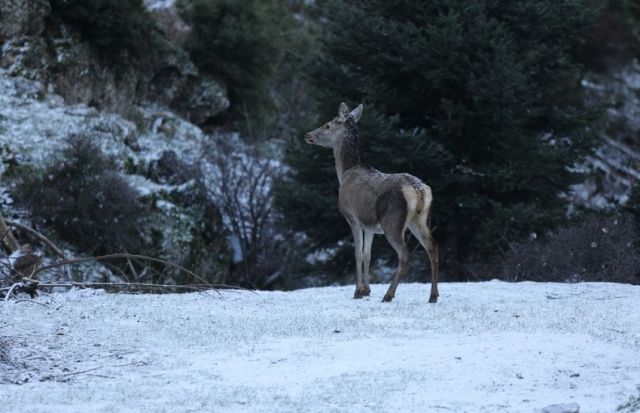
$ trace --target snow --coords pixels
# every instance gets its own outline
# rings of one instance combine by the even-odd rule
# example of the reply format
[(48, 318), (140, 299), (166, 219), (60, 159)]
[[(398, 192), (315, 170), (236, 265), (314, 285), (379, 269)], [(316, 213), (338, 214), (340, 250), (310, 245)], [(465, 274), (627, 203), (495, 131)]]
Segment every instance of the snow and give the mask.
[(144, 0), (144, 3), (148, 10), (152, 11), (166, 9), (174, 6), (176, 2), (176, 0)]
[(492, 283), (440, 284), (440, 303), (427, 305), (428, 284), (401, 284), (394, 303), (380, 303), (387, 285), (373, 285), (371, 299), (351, 300), (353, 286), (316, 288), (289, 292), (224, 291), (175, 295), (129, 295), (77, 290), (38, 298), (45, 306), (25, 301), (0, 303), (0, 342), (8, 343), (9, 356), (18, 367), (0, 364), (0, 381), (13, 382), (28, 379), (27, 383), (0, 385), (0, 404), (4, 411), (39, 412), (130, 412), (147, 411), (304, 412), (437, 411), (468, 412), (539, 412), (578, 405), (581, 412), (611, 412), (640, 395), (636, 386), (640, 385), (640, 286), (601, 283), (567, 284), (529, 283)]

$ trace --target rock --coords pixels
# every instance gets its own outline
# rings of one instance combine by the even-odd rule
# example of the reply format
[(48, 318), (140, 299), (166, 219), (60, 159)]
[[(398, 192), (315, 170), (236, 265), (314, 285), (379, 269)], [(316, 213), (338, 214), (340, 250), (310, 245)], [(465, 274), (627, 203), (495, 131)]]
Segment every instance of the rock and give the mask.
[(48, 0), (0, 0), (0, 43), (15, 37), (30, 35), (39, 36), (45, 28), (45, 19), (51, 12), (51, 6)]
[(21, 77), (42, 82), (46, 80), (50, 61), (46, 43), (42, 37), (26, 36), (8, 40), (3, 44), (0, 59), (0, 67), (7, 69), (7, 73), (12, 76)]
[(200, 125), (211, 119), (229, 107), (229, 102), (227, 98), (225, 89), (219, 84), (212, 80), (193, 77), (194, 78), (185, 78), (180, 82), (183, 87), (181, 92), (176, 99), (169, 102), (169, 106), (182, 114), (192, 122)]
[(40, 82), (63, 97), (68, 104), (84, 104), (124, 114), (128, 111), (135, 99), (138, 76), (132, 67), (123, 67), (116, 70), (105, 62), (89, 43), (83, 42), (78, 32), (63, 24), (49, 27), (45, 36), (27, 36), (14, 38), (4, 43), (0, 57), (0, 67), (7, 69), (7, 74), (17, 77), (22, 77)]
[(177, 9), (175, 0), (145, 0), (145, 5), (156, 22), (157, 25), (171, 42), (178, 46), (182, 45), (191, 31), (191, 26), (184, 21)]
[[(82, 37), (79, 31), (54, 16), (49, 19), (44, 33), (44, 19), (52, 10), (47, 0), (0, 0), (0, 30), (7, 39), (3, 45), (0, 57), (0, 67), (6, 69), (9, 75), (37, 81), (45, 85), (45, 89), (61, 95), (67, 104), (84, 104), (131, 118), (137, 104), (153, 104), (174, 111), (196, 124), (204, 124), (229, 107), (229, 102), (225, 88), (217, 82), (201, 75), (186, 52), (174, 43), (158, 36), (144, 59), (114, 62), (102, 55), (96, 47)], [(173, 0), (151, 2), (150, 10), (172, 10), (171, 22), (179, 17)]]
[(163, 152), (160, 158), (156, 161), (151, 163), (150, 168), (152, 172), (160, 183), (166, 183), (174, 185), (180, 185), (196, 177), (196, 173), (197, 169), (187, 164), (179, 158), (175, 151), (169, 150)]
[(52, 69), (49, 73), (49, 83), (54, 85), (56, 92), (62, 95), (69, 104), (84, 104), (96, 107), (100, 109), (124, 114), (128, 112), (135, 99), (138, 76), (132, 66), (116, 68), (104, 61), (103, 57), (88, 43), (83, 41), (78, 33), (62, 23), (56, 30), (52, 30), (49, 34), (53, 57)]
[(146, 98), (151, 101), (155, 100), (163, 103), (196, 124), (202, 124), (214, 117), (229, 107), (229, 101), (225, 90), (219, 83), (201, 76), (185, 51), (174, 46), (169, 46), (158, 58), (152, 77), (146, 83), (147, 88)]
[(571, 403), (567, 404), (556, 404), (548, 406), (542, 409), (540, 413), (579, 413), (579, 405), (576, 403)]

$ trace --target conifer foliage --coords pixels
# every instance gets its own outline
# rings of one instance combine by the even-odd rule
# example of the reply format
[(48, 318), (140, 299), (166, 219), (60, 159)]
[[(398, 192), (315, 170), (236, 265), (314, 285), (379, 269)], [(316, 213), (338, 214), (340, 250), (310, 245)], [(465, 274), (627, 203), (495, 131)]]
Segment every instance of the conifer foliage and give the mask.
[[(408, 172), (421, 178), (434, 189), (435, 199), (433, 217), (445, 264), (460, 264), (481, 257), (485, 261), (509, 241), (532, 231), (539, 232), (565, 219), (565, 203), (560, 196), (579, 176), (569, 168), (591, 149), (591, 113), (573, 103), (579, 90), (578, 61), (582, 44), (597, 15), (592, 2), (584, 0), (546, 0), (524, 1), (488, 0), (433, 0), (427, 1), (331, 0), (326, 7), (327, 25), (322, 49), (308, 73), (315, 92), (320, 123), (334, 117), (339, 103), (344, 100), (350, 104), (365, 103), (359, 137), (363, 161), (385, 172)], [(293, 171), (291, 179), (281, 184), (279, 202), (293, 226), (306, 231), (317, 246), (326, 246), (348, 237), (348, 230), (337, 210), (337, 182), (331, 153), (305, 146), (301, 136), (289, 146), (287, 160)]]
[(129, 57), (141, 58), (150, 52), (150, 47), (153, 43), (154, 22), (146, 9), (142, 0), (51, 0), (53, 14), (80, 30), (84, 37), (97, 47), (99, 51), (112, 58), (123, 58), (122, 53), (127, 53)]
[(178, 4), (182, 11), (182, 15), (193, 27), (185, 46), (200, 69), (221, 81), (227, 86), (232, 103), (232, 111), (236, 115), (265, 103), (267, 81), (272, 74), (284, 47), (285, 34), (290, 25), (290, 17), (282, 2), (277, 0), (262, 1), (258, 0), (195, 0), (191, 2), (181, 0)]

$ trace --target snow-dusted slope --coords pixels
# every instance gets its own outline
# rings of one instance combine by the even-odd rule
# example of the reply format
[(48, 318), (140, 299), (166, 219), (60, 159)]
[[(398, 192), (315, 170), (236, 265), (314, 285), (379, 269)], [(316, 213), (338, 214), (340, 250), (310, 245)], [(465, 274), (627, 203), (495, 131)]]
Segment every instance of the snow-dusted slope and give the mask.
[[(198, 169), (207, 154), (205, 147), (215, 147), (214, 138), (230, 141), (231, 137), (206, 135), (199, 127), (170, 112), (154, 106), (135, 107), (136, 123), (114, 113), (102, 112), (83, 104), (67, 105), (60, 96), (47, 91), (42, 83), (19, 77), (8, 76), (6, 70), (0, 69), (0, 208), (8, 219), (22, 218), (30, 226), (28, 211), (15, 207), (10, 190), (17, 176), (25, 173), (18, 168), (23, 167), (40, 173), (59, 159), (61, 153), (69, 143), (68, 138), (72, 135), (84, 136), (100, 147), (101, 152), (114, 161), (117, 171), (139, 195), (138, 200), (144, 205), (147, 222), (140, 225), (147, 251), (153, 251), (162, 258), (193, 268), (199, 266), (198, 273), (216, 274), (223, 272), (226, 238), (220, 234), (221, 241), (202, 242), (202, 233), (206, 231), (222, 234), (214, 222), (207, 221), (205, 226), (191, 195), (197, 187)], [(169, 176), (183, 167), (192, 168), (194, 172), (171, 180), (160, 173), (161, 166)], [(102, 270), (84, 272), (89, 281), (110, 275)], [(207, 257), (197, 262), (186, 262), (190, 257)], [(55, 238), (48, 228), (38, 228), (49, 236)], [(84, 251), (71, 251), (70, 256), (81, 255)], [(211, 199), (209, 207), (213, 210), (215, 200)], [(168, 275), (165, 282), (174, 282), (172, 278)], [(208, 180), (215, 183), (215, 176)]]
[(173, 295), (111, 295), (90, 291), (76, 291), (39, 298), (46, 306), (25, 302), (0, 303), (1, 336), (9, 344), (10, 356), (16, 367), (1, 366), (4, 380), (29, 379), (24, 385), (0, 384), (0, 406), (6, 412), (138, 412), (213, 411), (236, 412), (391, 412), (534, 412), (555, 403), (579, 403), (581, 412), (612, 412), (631, 397), (639, 397), (640, 373), (640, 287), (614, 284), (511, 284), (495, 282), (441, 285), (441, 303), (427, 305), (427, 285), (403, 283), (393, 304), (379, 303), (386, 286), (374, 285), (371, 299), (351, 300), (352, 287), (334, 287), (286, 292), (245, 292), (231, 291)]

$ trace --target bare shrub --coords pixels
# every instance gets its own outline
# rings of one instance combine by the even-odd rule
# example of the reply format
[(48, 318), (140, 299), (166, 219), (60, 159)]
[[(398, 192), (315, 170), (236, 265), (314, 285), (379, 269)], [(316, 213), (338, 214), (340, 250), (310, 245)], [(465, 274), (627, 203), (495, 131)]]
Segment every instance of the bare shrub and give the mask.
[(630, 214), (622, 214), (611, 217), (589, 216), (575, 224), (549, 233), (541, 239), (532, 236), (527, 242), (512, 243), (504, 261), (505, 278), (514, 281), (526, 280), (567, 282), (590, 281), (605, 281), (631, 283), (638, 283), (640, 272), (640, 247), (634, 219)]
[(296, 235), (280, 226), (280, 218), (273, 206), (273, 181), (283, 172), (280, 162), (260, 157), (255, 151), (240, 147), (238, 143), (218, 142), (208, 159), (209, 170), (205, 171), (206, 183), (211, 201), (216, 204), (222, 213), (225, 226), (230, 234), (229, 239), (233, 257), (229, 283), (260, 289), (279, 287), (286, 287), (291, 269), (298, 257), (296, 253)]

